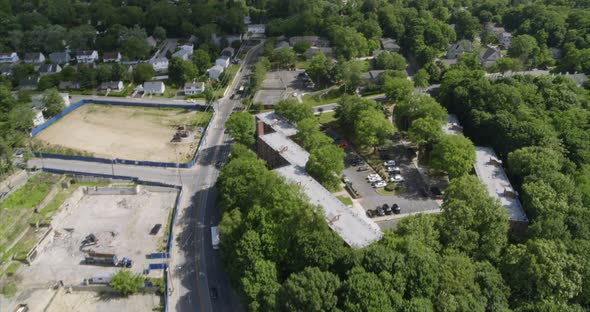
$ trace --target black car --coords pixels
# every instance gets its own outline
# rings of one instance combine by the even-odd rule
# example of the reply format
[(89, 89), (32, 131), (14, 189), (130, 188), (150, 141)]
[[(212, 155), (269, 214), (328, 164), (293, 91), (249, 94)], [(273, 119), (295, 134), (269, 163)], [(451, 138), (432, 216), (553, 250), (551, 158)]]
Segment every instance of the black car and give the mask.
[(383, 208), (385, 214), (387, 215), (391, 215), (393, 212), (392, 208), (387, 204), (384, 204), (382, 208)]
[(391, 208), (394, 214), (399, 214), (401, 213), (401, 209), (398, 204), (394, 203)]
[(377, 215), (380, 216), (385, 216), (385, 212), (382, 207), (378, 206), (376, 212), (377, 210)]
[(375, 212), (374, 210), (370, 210), (370, 209), (366, 211), (366, 213), (367, 217), (372, 218), (375, 216)]
[(218, 292), (216, 288), (215, 287), (211, 287), (213, 288), (210, 288), (210, 296), (212, 300), (216, 300), (218, 297)]
[(362, 164), (363, 160), (362, 162), (362, 159), (356, 158), (354, 160), (353, 158), (350, 162), (351, 165), (353, 166), (357, 166), (361, 164)]

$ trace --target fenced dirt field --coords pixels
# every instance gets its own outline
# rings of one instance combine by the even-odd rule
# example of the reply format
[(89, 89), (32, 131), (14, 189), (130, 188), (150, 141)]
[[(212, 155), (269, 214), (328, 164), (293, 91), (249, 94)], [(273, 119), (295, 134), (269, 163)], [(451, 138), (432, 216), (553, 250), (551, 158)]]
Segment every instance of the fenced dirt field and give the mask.
[(180, 109), (115, 106), (87, 104), (76, 109), (41, 132), (35, 138), (37, 144), (42, 144), (42, 150), (47, 151), (65, 149), (91, 154), (95, 157), (168, 162), (176, 162), (177, 158), (174, 152), (178, 153), (178, 161), (183, 162), (189, 161), (199, 142), (200, 136), (198, 129), (190, 133), (188, 138), (183, 138), (181, 143), (170, 143), (179, 125), (189, 126), (208, 118), (208, 114)]

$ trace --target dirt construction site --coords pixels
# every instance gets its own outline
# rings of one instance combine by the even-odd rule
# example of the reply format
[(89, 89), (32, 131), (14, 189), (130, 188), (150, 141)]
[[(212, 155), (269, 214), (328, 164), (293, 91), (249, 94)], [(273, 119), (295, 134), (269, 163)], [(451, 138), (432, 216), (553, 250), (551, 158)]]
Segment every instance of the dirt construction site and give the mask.
[(198, 118), (207, 118), (205, 113), (180, 109), (139, 107), (86, 104), (74, 110), (38, 134), (35, 138), (36, 144), (40, 144), (45, 151), (67, 149), (90, 154), (95, 157), (166, 162), (186, 162), (191, 158), (199, 142), (202, 128), (195, 124), (204, 122)]
[[(81, 285), (84, 279), (103, 277), (108, 277), (122, 268), (111, 265), (88, 264), (83, 261), (91, 252), (114, 254), (120, 259), (125, 257), (133, 261), (130, 271), (143, 274), (150, 263), (163, 263), (165, 259), (147, 259), (147, 254), (163, 251), (167, 226), (177, 194), (175, 190), (167, 188), (152, 188), (135, 186), (123, 188), (88, 188), (88, 192), (74, 193), (69, 201), (65, 203), (52, 222), (53, 233), (48, 242), (38, 249), (38, 254), (30, 266), (18, 272), (22, 289), (40, 287), (61, 281), (64, 285)], [(163, 270), (151, 270), (149, 277), (163, 277)], [(93, 239), (87, 239), (92, 233)], [(156, 226), (159, 231), (153, 231)]]

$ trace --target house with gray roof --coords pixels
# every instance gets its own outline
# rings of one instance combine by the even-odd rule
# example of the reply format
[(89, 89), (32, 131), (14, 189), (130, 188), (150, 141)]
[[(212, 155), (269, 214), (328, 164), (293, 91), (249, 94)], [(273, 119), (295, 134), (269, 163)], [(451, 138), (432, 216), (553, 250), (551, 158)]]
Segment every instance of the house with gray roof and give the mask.
[(60, 64), (60, 65), (69, 63), (71, 59), (69, 54), (66, 50), (66, 52), (58, 52), (50, 53), (49, 56), (50, 61), (55, 64)]
[(19, 58), (16, 52), (0, 52), (0, 63), (17, 63), (19, 60)]
[(33, 90), (37, 89), (40, 78), (38, 77), (29, 77), (19, 81), (19, 87), (22, 89)]
[(40, 65), (38, 70), (41, 77), (42, 76), (56, 74), (62, 71), (62, 69), (60, 65), (58, 64), (44, 64)]
[(77, 90), (81, 88), (80, 85), (79, 81), (60, 81), (58, 87), (61, 90), (66, 90), (68, 89)]
[(461, 41), (449, 45), (449, 47), (447, 50), (446, 58), (449, 59), (454, 59), (458, 58), (461, 54), (468, 53), (472, 52), (472, 45), (471, 41), (467, 40), (461, 40)]
[(219, 65), (216, 65), (208, 69), (208, 74), (210, 79), (218, 79), (223, 71), (224, 71), (224, 67)]
[(400, 46), (397, 44), (395, 39), (385, 37), (380, 39), (383, 50), (384, 50), (388, 52), (399, 52), (400, 50)]
[(144, 95), (148, 95), (153, 94), (160, 95), (164, 94), (165, 90), (166, 90), (165, 85), (162, 81), (147, 81), (149, 82), (144, 82), (143, 87)]
[(109, 81), (107, 82), (103, 82), (99, 85), (98, 90), (100, 91), (104, 91), (119, 92), (123, 90), (124, 86), (123, 82), (121, 81)]
[(26, 53), (24, 58), (23, 61), (28, 64), (41, 64), (41, 63), (45, 62), (45, 58), (44, 54), (39, 52), (34, 52), (36, 53)]
[(501, 54), (500, 50), (491, 46), (487, 46), (479, 53), (480, 64), (485, 67), (489, 67), (493, 65), (495, 61), (501, 58)]
[(9, 64), (4, 64), (0, 66), (0, 75), (7, 77), (11, 76), (12, 74), (12, 66)]

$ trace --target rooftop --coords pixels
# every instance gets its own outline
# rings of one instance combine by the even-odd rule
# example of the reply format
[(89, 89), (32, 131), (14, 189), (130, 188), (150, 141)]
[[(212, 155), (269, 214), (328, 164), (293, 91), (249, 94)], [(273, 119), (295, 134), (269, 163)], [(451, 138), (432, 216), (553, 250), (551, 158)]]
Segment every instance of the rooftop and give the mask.
[(289, 122), (278, 116), (273, 112), (258, 113), (257, 118), (272, 128), (275, 132), (259, 136), (262, 140), (281, 155), (290, 165), (273, 170), (284, 177), (289, 181), (300, 185), (309, 198), (310, 204), (321, 206), (327, 223), (346, 243), (352, 247), (362, 248), (381, 238), (382, 233), (379, 227), (365, 216), (364, 211), (354, 208), (350, 208), (345, 205), (335, 196), (305, 172), (305, 166), (310, 154), (288, 137), (297, 133), (297, 129)]
[(480, 180), (486, 187), (490, 195), (498, 198), (503, 208), (507, 210), (510, 221), (525, 222), (529, 221), (524, 211), (518, 198), (518, 194), (513, 188), (504, 171), (502, 165), (502, 161), (498, 159), (492, 148), (486, 147), (475, 147), (476, 151), (476, 162), (474, 166), (476, 173)]
[(442, 127), (443, 132), (446, 134), (450, 135), (454, 135), (463, 134), (463, 129), (459, 122), (457, 115), (449, 114), (447, 118), (447, 123), (445, 123)]
[(304, 168), (292, 165), (273, 170), (284, 177), (289, 181), (298, 184), (309, 198), (309, 202), (313, 205), (318, 205), (322, 207), (325, 219), (331, 229), (335, 231), (346, 243), (352, 247), (360, 248), (365, 247), (380, 239), (382, 235), (380, 228), (373, 222), (367, 218), (364, 212), (357, 208), (350, 208), (343, 204), (341, 201), (305, 172)]

